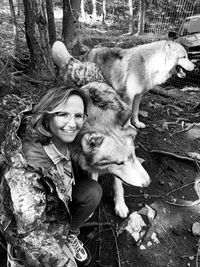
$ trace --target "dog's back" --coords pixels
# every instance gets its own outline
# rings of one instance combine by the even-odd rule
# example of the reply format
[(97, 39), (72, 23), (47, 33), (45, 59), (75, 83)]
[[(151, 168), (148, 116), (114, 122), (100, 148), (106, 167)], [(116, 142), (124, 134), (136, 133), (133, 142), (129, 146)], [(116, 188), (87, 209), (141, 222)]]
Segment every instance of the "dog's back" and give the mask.
[(90, 51), (87, 58), (88, 60), (97, 64), (101, 70), (105, 79), (120, 95), (126, 102), (130, 102), (136, 94), (140, 94), (151, 89), (155, 86), (164, 83), (174, 74), (177, 74), (181, 78), (181, 74), (177, 72), (176, 66), (179, 65), (183, 68), (189, 71), (194, 70), (194, 64), (187, 59), (187, 54), (182, 45), (173, 41), (163, 40), (160, 41), (144, 44), (129, 49), (113, 48), (95, 48)]
[(114, 67), (115, 65), (115, 70), (118, 65), (119, 65), (119, 69), (121, 69), (120, 63), (121, 65), (121, 60), (123, 57), (124, 51), (122, 48), (118, 47), (109, 48), (107, 47), (95, 47), (88, 52), (84, 60), (87, 61), (92, 62), (98, 65), (98, 66), (102, 72), (105, 79), (111, 86), (112, 84), (112, 71), (111, 71)]

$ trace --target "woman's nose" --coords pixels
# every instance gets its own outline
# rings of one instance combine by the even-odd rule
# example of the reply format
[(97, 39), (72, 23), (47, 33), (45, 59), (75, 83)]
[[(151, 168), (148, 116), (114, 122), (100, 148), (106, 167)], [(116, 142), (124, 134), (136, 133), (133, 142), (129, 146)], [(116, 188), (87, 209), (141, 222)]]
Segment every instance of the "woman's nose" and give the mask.
[(67, 125), (72, 126), (76, 126), (77, 124), (75, 120), (74, 116), (71, 116), (70, 120), (68, 121)]

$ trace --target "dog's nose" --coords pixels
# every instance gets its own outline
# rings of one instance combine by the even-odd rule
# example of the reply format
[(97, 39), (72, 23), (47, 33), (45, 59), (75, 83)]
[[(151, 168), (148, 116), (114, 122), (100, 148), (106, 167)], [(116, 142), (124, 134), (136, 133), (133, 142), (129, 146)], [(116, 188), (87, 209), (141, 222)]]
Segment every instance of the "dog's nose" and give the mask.
[(195, 64), (194, 73), (197, 74), (200, 72), (200, 71), (199, 67), (196, 65)]

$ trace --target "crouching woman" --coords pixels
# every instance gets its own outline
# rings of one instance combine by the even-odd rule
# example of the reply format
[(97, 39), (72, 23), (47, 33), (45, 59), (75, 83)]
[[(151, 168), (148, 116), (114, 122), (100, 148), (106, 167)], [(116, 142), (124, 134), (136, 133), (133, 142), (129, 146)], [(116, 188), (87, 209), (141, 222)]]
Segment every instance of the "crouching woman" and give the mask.
[[(15, 262), (15, 266), (69, 266), (85, 266), (89, 264), (91, 256), (88, 250), (78, 238), (80, 228), (97, 207), (101, 199), (102, 194), (102, 190), (99, 184), (95, 181), (89, 178), (87, 173), (83, 171), (74, 163), (70, 157), (69, 144), (73, 147), (73, 142), (76, 136), (79, 132), (87, 116), (87, 99), (81, 90), (71, 85), (51, 89), (43, 96), (35, 106), (28, 124), (28, 131), (26, 130), (24, 135), (23, 127), (24, 115), (20, 114), (16, 117), (12, 125), (13, 129), (12, 136), (4, 145), (3, 149), (5, 158), (7, 163), (1, 185), (2, 195), (0, 218), (5, 236), (8, 242), (8, 262)], [(16, 131), (21, 140), (15, 136)], [(12, 149), (9, 153), (9, 142)], [(12, 211), (13, 217), (8, 209)]]

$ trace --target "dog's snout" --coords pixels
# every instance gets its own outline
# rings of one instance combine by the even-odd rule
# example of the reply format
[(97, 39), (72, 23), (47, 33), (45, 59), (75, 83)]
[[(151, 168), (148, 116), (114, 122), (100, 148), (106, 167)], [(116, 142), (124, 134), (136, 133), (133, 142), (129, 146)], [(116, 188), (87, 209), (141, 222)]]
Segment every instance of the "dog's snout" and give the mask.
[(197, 74), (200, 72), (200, 68), (196, 65), (195, 64), (194, 72)]

